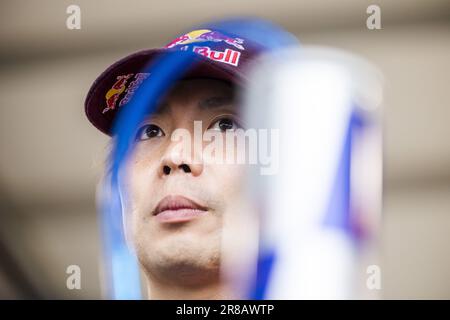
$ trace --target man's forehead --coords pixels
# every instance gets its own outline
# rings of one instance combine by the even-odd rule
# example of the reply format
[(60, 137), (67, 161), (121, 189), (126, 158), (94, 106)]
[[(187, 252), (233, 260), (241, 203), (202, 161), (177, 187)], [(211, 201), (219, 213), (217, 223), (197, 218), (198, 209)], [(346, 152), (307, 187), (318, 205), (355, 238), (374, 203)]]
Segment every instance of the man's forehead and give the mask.
[(191, 80), (182, 80), (158, 103), (156, 111), (153, 113), (158, 115), (165, 114), (171, 111), (171, 109), (177, 106), (184, 107), (196, 108), (200, 111), (206, 111), (216, 109), (223, 107), (234, 107), (235, 91), (232, 85), (223, 81), (211, 79), (193, 79)]

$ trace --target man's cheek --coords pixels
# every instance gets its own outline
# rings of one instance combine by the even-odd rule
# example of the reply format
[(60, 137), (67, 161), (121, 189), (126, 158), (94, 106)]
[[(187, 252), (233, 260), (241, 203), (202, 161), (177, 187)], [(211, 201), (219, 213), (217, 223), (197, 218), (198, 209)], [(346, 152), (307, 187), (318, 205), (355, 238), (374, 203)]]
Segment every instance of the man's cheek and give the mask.
[(132, 165), (128, 171), (129, 175), (128, 183), (128, 187), (130, 191), (130, 195), (134, 203), (135, 202), (140, 203), (144, 201), (150, 197), (148, 196), (155, 193), (152, 192), (156, 189), (155, 178), (157, 174), (157, 165), (150, 162), (142, 161), (139, 162), (135, 162), (133, 166)]
[(134, 245), (142, 246), (147, 247), (152, 245), (158, 237), (158, 231), (153, 220), (152, 220), (150, 216), (136, 209), (130, 217), (128, 218), (131, 223), (131, 227), (129, 230), (133, 240)]
[(156, 187), (152, 184), (149, 179), (145, 179), (145, 175), (130, 175), (130, 181), (127, 187), (127, 196), (125, 202), (124, 210), (127, 216), (127, 221), (129, 221), (133, 233), (137, 234), (142, 231), (142, 228), (147, 229), (152, 217), (152, 209)]
[(218, 165), (213, 168), (217, 173), (217, 177), (216, 181), (219, 185), (220, 192), (226, 192), (227, 194), (234, 193), (240, 193), (243, 186), (245, 174), (245, 166), (236, 164), (226, 164), (222, 165)]

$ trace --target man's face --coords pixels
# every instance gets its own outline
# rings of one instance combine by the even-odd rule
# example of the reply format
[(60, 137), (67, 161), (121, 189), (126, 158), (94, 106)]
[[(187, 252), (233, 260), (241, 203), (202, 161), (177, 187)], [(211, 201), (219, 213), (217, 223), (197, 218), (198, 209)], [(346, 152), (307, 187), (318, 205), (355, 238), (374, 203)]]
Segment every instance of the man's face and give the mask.
[[(225, 137), (225, 130), (235, 130), (241, 126), (231, 86), (220, 80), (202, 79), (181, 80), (160, 105), (158, 111), (143, 123), (137, 133), (137, 142), (127, 170), (126, 188), (128, 196), (124, 205), (126, 213), (128, 236), (132, 241), (141, 264), (149, 277), (155, 279), (170, 279), (175, 282), (182, 280), (187, 284), (217, 277), (220, 260), (223, 219), (226, 215), (237, 215), (240, 200), (243, 170), (243, 165), (217, 163), (217, 158), (201, 156), (203, 150), (210, 141), (194, 140), (194, 121), (201, 121), (202, 133), (211, 133)], [(190, 140), (173, 141), (172, 133), (178, 129), (190, 134)], [(230, 151), (224, 146), (225, 153)]]

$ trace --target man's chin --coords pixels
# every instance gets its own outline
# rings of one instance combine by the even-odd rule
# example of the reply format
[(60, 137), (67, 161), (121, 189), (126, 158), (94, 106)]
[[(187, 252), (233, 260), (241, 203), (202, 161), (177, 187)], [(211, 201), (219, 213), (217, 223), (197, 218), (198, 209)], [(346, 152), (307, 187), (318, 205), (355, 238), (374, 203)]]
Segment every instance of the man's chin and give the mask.
[(167, 255), (167, 257), (173, 257), (197, 259), (207, 252), (220, 251), (220, 233), (206, 233), (202, 230), (199, 230), (193, 227), (186, 226), (186, 227), (164, 235), (155, 240), (152, 245), (154, 251), (159, 253), (162, 256)]
[(161, 239), (150, 248), (147, 248), (147, 253), (144, 258), (141, 252), (137, 254), (141, 254), (140, 261), (147, 274), (153, 274), (175, 283), (184, 283), (187, 285), (194, 285), (204, 280), (210, 280), (218, 275), (220, 267), (220, 243), (215, 239), (202, 239), (192, 236), (188, 237), (180, 235), (174, 235), (171, 238)]

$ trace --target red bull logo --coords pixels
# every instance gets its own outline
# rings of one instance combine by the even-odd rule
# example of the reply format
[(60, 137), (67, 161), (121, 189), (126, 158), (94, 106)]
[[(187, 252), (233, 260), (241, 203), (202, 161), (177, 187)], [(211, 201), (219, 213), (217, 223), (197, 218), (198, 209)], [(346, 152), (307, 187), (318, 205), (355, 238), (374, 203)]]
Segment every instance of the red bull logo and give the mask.
[(205, 46), (206, 47), (194, 47), (193, 51), (210, 59), (216, 61), (229, 64), (234, 66), (238, 66), (239, 60), (241, 53), (238, 51), (227, 49), (224, 51), (217, 51)]
[(194, 43), (210, 41), (215, 42), (224, 42), (229, 45), (234, 47), (239, 50), (245, 50), (243, 44), (244, 40), (239, 38), (235, 38), (227, 36), (220, 32), (214, 31), (207, 29), (198, 30), (192, 31), (186, 34), (175, 39), (164, 47), (168, 48), (172, 48), (176, 46), (189, 44)]
[[(116, 77), (116, 81), (117, 80), (111, 88), (107, 92), (105, 96), (107, 106), (103, 109), (102, 113), (105, 113), (110, 110), (114, 110), (118, 104), (119, 108), (130, 101), (135, 92), (143, 81), (149, 76), (149, 73), (137, 73), (134, 80), (127, 85), (128, 80), (133, 77), (133, 73)], [(125, 91), (127, 93), (122, 100), (118, 103), (120, 97)]]

